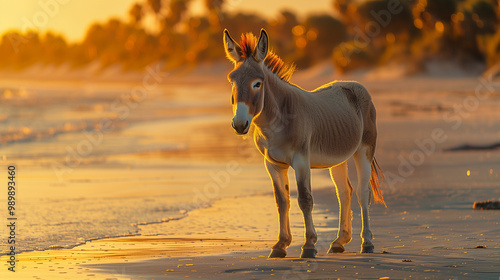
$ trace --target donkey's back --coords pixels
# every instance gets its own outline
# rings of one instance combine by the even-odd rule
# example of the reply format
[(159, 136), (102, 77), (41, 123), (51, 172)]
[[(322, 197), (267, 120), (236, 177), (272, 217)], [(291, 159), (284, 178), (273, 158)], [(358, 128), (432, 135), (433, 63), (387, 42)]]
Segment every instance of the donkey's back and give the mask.
[(361, 113), (366, 110), (373, 105), (370, 94), (364, 86), (358, 82), (354, 81), (334, 81), (324, 85), (311, 92), (319, 97), (327, 100), (332, 97), (331, 101), (338, 102), (340, 97), (344, 97), (348, 101), (351, 106), (358, 110), (359, 109)]

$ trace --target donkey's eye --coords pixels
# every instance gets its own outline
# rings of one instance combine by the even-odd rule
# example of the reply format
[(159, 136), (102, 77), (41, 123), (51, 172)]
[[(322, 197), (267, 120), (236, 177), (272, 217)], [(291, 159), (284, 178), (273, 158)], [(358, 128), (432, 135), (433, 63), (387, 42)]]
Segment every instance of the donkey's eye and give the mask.
[(255, 81), (252, 87), (255, 89), (259, 89), (261, 86), (261, 82), (259, 81), (256, 82)]

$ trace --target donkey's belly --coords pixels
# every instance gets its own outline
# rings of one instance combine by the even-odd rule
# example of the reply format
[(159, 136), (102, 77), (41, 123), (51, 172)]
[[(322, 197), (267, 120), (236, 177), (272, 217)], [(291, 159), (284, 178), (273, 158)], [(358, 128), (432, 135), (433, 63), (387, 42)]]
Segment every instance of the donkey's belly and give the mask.
[[(352, 157), (356, 150), (354, 146), (353, 149), (348, 151), (343, 154), (327, 154), (322, 152), (311, 150), (309, 152), (310, 168), (329, 168), (337, 165), (342, 163), (351, 157)], [(274, 164), (281, 165), (291, 165), (293, 159), (295, 155), (295, 151), (286, 148), (280, 147), (268, 147), (264, 145), (263, 141), (257, 141), (257, 147), (263, 156), (270, 162)]]
[(344, 155), (333, 155), (335, 156), (326, 155), (322, 153), (314, 152), (310, 152), (310, 162), (311, 168), (328, 168), (342, 163), (348, 159), (353, 155), (352, 153), (348, 153)]

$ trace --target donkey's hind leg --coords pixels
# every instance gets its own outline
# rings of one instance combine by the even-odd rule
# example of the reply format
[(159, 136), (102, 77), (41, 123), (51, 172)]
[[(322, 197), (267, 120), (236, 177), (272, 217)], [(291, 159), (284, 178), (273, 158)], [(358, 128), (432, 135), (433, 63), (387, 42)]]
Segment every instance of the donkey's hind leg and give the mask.
[(350, 242), (352, 238), (352, 214), (351, 207), (352, 187), (348, 177), (347, 166), (347, 161), (337, 166), (330, 168), (330, 174), (336, 188), (339, 205), (339, 227), (336, 239), (332, 242), (328, 253), (340, 253), (344, 252), (344, 245)]
[(280, 230), (278, 242), (274, 245), (268, 258), (282, 258), (287, 255), (286, 248), (290, 245), (292, 238), (289, 219), (289, 206), (290, 208), (289, 194), (288, 167), (283, 167), (275, 165), (266, 160), (265, 162), (266, 168), (272, 180), (276, 202), (279, 214)]
[(370, 229), (369, 220), (369, 202), (371, 194), (370, 184), (371, 172), (371, 166), (373, 161), (373, 157), (370, 158), (369, 154), (373, 154), (373, 152), (369, 151), (370, 147), (368, 146), (362, 146), (354, 155), (355, 162), (358, 176), (358, 184), (356, 193), (361, 210), (362, 224), (361, 239), (362, 237), (361, 253), (373, 253), (374, 247), (372, 243), (372, 233)]

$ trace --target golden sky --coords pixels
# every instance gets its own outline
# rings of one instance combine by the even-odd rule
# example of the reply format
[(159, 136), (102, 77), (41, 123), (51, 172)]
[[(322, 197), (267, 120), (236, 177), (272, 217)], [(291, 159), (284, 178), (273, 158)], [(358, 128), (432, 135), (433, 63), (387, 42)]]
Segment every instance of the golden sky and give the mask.
[[(31, 29), (36, 29), (42, 32), (52, 30), (63, 35), (71, 41), (77, 41), (82, 39), (88, 26), (95, 21), (104, 22), (111, 17), (128, 18), (128, 10), (134, 2), (147, 2), (143, 0), (22, 0), (0, 0), (0, 34), (13, 29), (24, 31)], [(226, 0), (227, 11), (244, 11), (259, 12), (270, 18), (276, 15), (280, 9), (286, 8), (294, 11), (299, 15), (304, 15), (311, 12), (332, 12), (331, 0), (311, 0), (307, 1), (299, 0)], [(203, 0), (192, 0), (191, 9), (192, 14), (203, 13)]]

